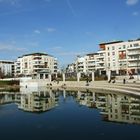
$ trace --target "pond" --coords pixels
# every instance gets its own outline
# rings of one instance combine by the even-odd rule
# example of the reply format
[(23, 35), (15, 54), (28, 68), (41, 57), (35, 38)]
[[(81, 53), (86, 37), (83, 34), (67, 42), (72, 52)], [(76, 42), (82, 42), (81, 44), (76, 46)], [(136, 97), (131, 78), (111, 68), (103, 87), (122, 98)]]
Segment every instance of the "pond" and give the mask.
[(36, 140), (68, 140), (66, 139), (82, 140), (119, 139), (135, 140), (140, 139), (140, 96), (132, 96), (124, 94), (108, 93), (100, 93), (88, 91), (74, 91), (45, 89), (36, 91), (30, 90), (25, 90), (18, 93), (12, 93), (6, 92), (0, 93), (0, 136), (2, 140), (20, 140), (24, 139), (29, 140), (33, 139)]

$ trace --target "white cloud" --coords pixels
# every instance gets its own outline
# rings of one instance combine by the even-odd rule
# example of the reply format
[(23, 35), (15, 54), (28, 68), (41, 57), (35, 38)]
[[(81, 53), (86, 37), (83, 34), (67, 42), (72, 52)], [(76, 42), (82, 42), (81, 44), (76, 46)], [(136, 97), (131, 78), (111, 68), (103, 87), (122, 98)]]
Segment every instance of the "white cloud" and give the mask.
[(60, 46), (56, 46), (51, 48), (53, 50), (59, 50), (63, 48)]
[(126, 4), (132, 6), (130, 5), (135, 5), (140, 1), (138, 0), (127, 0), (126, 3)]
[(54, 28), (47, 28), (47, 32), (55, 32), (57, 30)]
[(34, 33), (39, 34), (42, 32), (39, 30), (34, 30)]
[(58, 53), (57, 54), (57, 55), (64, 56), (72, 56), (83, 55), (89, 52), (60, 52)]
[(134, 16), (138, 16), (140, 14), (137, 12), (133, 12), (132, 15)]
[(70, 1), (71, 0), (66, 0), (67, 4), (73, 15), (74, 16), (76, 16), (75, 10), (74, 10), (72, 5)]
[(28, 42), (27, 45), (31, 47), (38, 47), (39, 46), (39, 42), (35, 41), (31, 41), (33, 42)]
[(17, 47), (12, 44), (4, 44), (0, 43), (0, 52), (14, 52), (12, 51), (17, 52), (23, 52), (28, 50), (26, 48), (18, 47)]

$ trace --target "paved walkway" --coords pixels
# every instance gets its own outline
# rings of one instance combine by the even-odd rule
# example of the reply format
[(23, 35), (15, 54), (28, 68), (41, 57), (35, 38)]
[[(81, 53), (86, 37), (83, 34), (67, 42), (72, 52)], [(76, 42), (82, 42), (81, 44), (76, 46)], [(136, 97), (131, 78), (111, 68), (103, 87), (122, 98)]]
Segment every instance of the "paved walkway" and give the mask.
[(61, 82), (58, 84), (56, 84), (52, 82), (52, 87), (63, 88), (84, 88), (88, 89), (101, 91), (104, 92), (108, 91), (109, 92), (114, 92), (114, 91), (116, 92), (130, 94), (140, 95), (140, 84), (131, 82), (126, 82), (126, 84), (124, 84), (121, 82), (112, 83), (108, 83), (108, 81), (98, 81), (90, 82), (88, 86), (87, 86), (86, 82), (80, 81), (82, 82)]

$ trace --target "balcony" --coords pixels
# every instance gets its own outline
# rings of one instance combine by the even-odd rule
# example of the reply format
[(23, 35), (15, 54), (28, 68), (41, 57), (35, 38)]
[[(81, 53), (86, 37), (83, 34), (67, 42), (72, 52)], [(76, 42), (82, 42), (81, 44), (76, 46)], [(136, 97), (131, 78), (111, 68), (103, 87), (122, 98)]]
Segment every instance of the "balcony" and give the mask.
[(95, 67), (98, 69), (104, 69), (106, 67), (104, 66), (99, 65)]
[(132, 67), (137, 67), (139, 65), (135, 63), (133, 64), (134, 63), (130, 64), (127, 66)]
[(102, 59), (106, 56), (102, 55), (97, 56), (98, 59), (101, 59), (102, 57)]
[(94, 59), (88, 59), (87, 62), (96, 62), (96, 60)]
[(82, 67), (78, 67), (78, 70), (84, 70), (84, 68)]
[(127, 49), (130, 50), (140, 49), (140, 46), (135, 46), (137, 47), (131, 47)]
[(33, 63), (33, 66), (43, 66), (45, 64), (43, 63)]
[(88, 68), (90, 66), (96, 66), (96, 64), (94, 63), (89, 63), (87, 64)]
[(104, 64), (106, 62), (104, 61), (98, 61), (97, 64)]
[(127, 59), (129, 60), (127, 61), (140, 61), (140, 57), (136, 58), (138, 57), (132, 57)]
[(134, 55), (139, 55), (140, 53), (140, 51), (133, 51), (131, 52), (132, 51), (128, 52), (128, 54), (129, 56)]
[(85, 65), (81, 64), (78, 64), (78, 67), (83, 67)]

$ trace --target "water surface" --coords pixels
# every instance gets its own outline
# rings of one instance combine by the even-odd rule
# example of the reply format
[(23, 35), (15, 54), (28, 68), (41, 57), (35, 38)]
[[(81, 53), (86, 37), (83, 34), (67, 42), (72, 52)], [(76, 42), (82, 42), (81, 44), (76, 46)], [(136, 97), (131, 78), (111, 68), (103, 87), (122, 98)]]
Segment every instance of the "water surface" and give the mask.
[(3, 140), (11, 140), (9, 139), (17, 140), (22, 139), (47, 140), (45, 139), (54, 140), (59, 140), (73, 139), (78, 140), (109, 139), (125, 139), (129, 140), (136, 139), (134, 140), (140, 139), (140, 97), (112, 93), (112, 94), (103, 93), (99, 93), (80, 91), (65, 91), (41, 90), (39, 91), (26, 91), (19, 93), (0, 93), (0, 135)]

